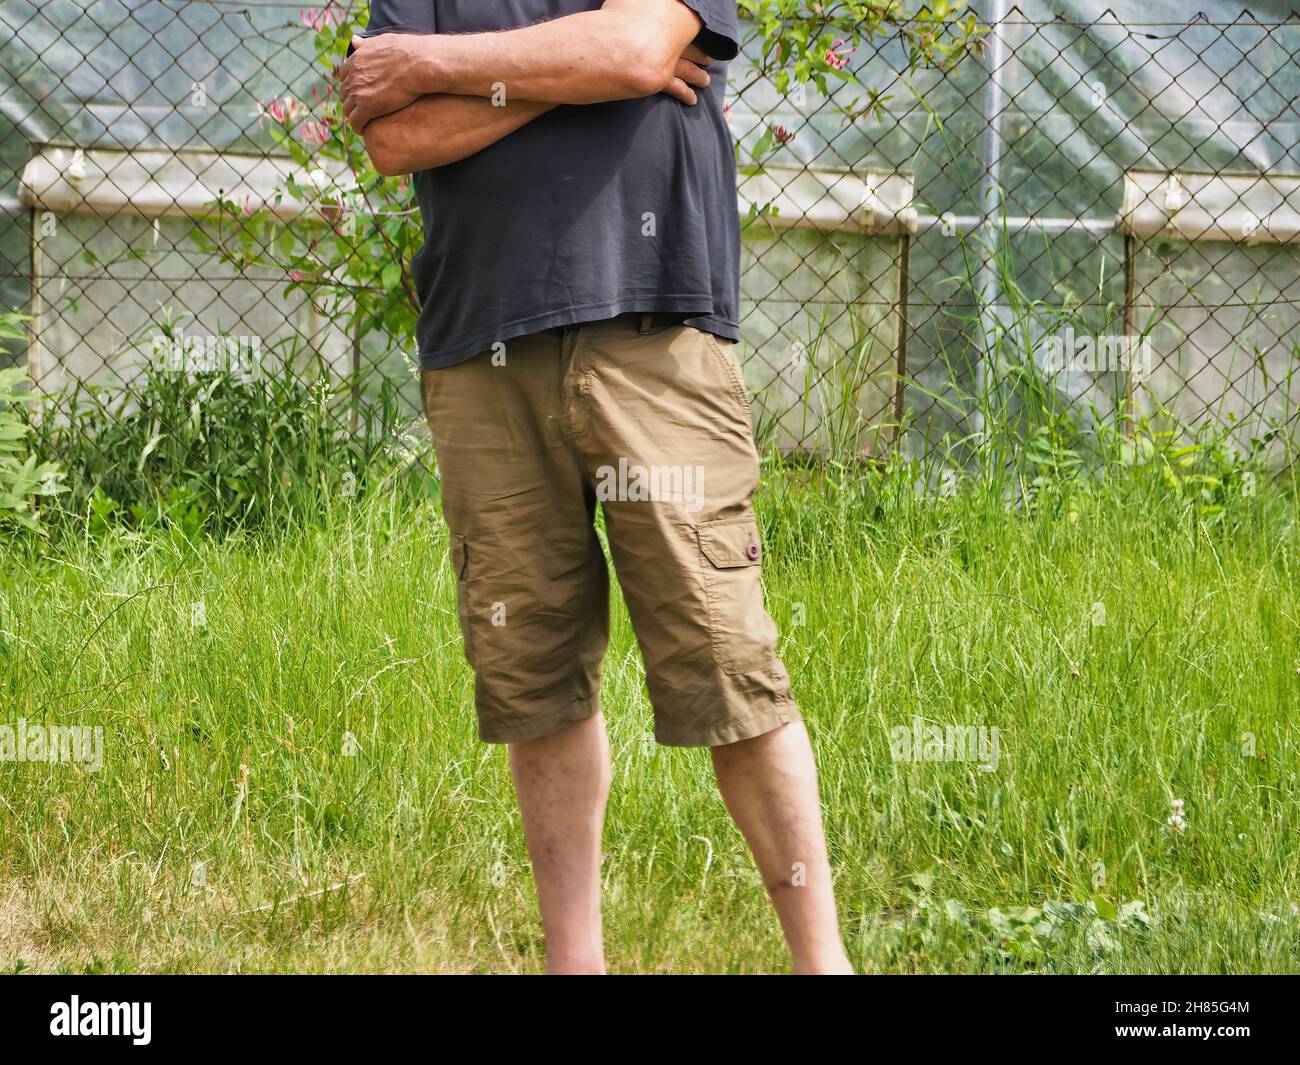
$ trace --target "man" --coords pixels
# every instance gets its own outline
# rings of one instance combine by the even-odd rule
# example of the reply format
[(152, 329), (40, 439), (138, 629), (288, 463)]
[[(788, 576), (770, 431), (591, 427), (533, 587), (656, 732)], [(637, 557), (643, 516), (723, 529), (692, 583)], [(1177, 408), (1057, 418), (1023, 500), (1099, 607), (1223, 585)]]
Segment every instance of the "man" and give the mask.
[(726, 61), (739, 51), (735, 0), (379, 0), (343, 71), (343, 110), (382, 173), (413, 173), (426, 239), (411, 266), (423, 307), (417, 326), (423, 399), (438, 458), (466, 656), (473, 667), (480, 737), (506, 744), (540, 901), (549, 972), (604, 972), (598, 865), (611, 766), (597, 695), (607, 635), (608, 570), (592, 521), (599, 501), (611, 553), (644, 659), (659, 743), (709, 746), (721, 794), (754, 854), (784, 929), (797, 973), (851, 972), (839, 936), (811, 748), (776, 649), (776, 629), (763, 606), (758, 530), (751, 504), (758, 468), (748, 401), (736, 358), (739, 238), (733, 151), (722, 109)]

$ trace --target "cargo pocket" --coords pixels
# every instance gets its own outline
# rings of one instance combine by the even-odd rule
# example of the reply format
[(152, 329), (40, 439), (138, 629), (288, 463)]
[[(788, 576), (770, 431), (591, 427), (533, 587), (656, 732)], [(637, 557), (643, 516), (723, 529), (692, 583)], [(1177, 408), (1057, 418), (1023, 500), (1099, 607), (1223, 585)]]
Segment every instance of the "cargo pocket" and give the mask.
[(727, 674), (741, 674), (774, 667), (776, 660), (776, 628), (764, 607), (761, 577), (761, 554), (756, 521), (752, 517), (708, 522), (695, 527), (702, 556), (704, 582), (708, 603), (710, 632), (715, 660)]
[(457, 611), (463, 638), (464, 655), (472, 667), (475, 662), (473, 639), (470, 621), (467, 586), (470, 562), (470, 552), (464, 537), (453, 533), (451, 540), (451, 557), (456, 585)]

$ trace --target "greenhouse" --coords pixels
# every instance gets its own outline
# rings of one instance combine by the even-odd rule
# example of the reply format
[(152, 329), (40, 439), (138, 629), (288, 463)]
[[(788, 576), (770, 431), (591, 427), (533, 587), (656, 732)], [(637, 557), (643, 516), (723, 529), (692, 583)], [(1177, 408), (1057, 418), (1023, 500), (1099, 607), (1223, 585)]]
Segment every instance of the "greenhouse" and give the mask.
[[(1229, 426), (1240, 447), (1294, 423), (1298, 121), (1291, 105), (1300, 27), (1285, 12), (1215, 0), (1190, 20), (1182, 3), (1122, 4), (1099, 16), (1089, 3), (983, 3), (975, 6), (990, 28), (980, 61), (907, 75), (903, 47), (886, 42), (852, 55), (856, 75), (884, 99), (878, 112), (846, 122), (848, 87), (826, 97), (807, 84), (781, 95), (762, 70), (757, 40), (731, 67), (729, 118), (738, 143), (738, 199), (747, 220), (743, 290), (746, 379), (783, 447), (879, 452), (903, 435), (912, 447), (978, 429), (990, 406), (1013, 411), (1021, 400), (1005, 372), (1008, 363), (1042, 365), (1043, 340), (1061, 329), (1146, 339), (1156, 354), (1152, 366), (1049, 375), (1044, 384), (1099, 419), (1172, 413), (1182, 424)], [(320, 99), (326, 87), (312, 44), (312, 19), (343, 19), (343, 9), (223, 3), (4, 3), (0, 19), (16, 35), (2, 62), (4, 303), (36, 315), (26, 362), (37, 388), (49, 395), (80, 381), (127, 389), (162, 316), (195, 334), (259, 338), (268, 355), (304, 368), (317, 357), (335, 373), (402, 379), (405, 339), (366, 326), (354, 336), (302, 289), (285, 295), (283, 272), (262, 264), (239, 272), (190, 238), (218, 199), (269, 206), (289, 228), (313, 225), (314, 208), (284, 191), (307, 174), (267, 134), (267, 104)]]

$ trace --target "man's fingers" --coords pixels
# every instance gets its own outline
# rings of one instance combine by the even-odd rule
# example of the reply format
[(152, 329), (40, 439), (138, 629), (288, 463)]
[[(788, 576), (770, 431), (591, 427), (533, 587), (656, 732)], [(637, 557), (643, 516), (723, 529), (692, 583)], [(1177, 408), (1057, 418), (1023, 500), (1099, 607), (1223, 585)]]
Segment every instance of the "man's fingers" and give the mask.
[(693, 44), (688, 46), (682, 54), (681, 58), (688, 60), (700, 66), (707, 66), (713, 62), (713, 58), (709, 56)]
[(710, 83), (710, 76), (706, 71), (694, 63), (685, 59), (678, 59), (674, 73), (676, 78), (696, 88), (706, 88)]
[(678, 60), (675, 69), (675, 75), (663, 92), (687, 105), (695, 105), (698, 99), (695, 89), (707, 88), (712, 80), (704, 68), (713, 62), (712, 58), (694, 45), (689, 45)]
[(354, 99), (347, 102), (343, 108), (345, 119), (350, 127), (358, 133), (362, 133), (366, 124), (372, 116)]
[(668, 95), (687, 105), (694, 105), (697, 101), (697, 96), (693, 89), (680, 78), (674, 77), (663, 91)]

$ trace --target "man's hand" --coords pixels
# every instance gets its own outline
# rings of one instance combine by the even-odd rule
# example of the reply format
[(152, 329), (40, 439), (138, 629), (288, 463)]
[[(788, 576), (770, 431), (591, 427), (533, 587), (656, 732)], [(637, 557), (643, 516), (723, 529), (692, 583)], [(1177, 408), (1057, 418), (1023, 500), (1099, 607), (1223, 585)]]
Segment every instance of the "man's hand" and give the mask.
[(424, 94), (403, 84), (403, 75), (410, 71), (413, 63), (412, 44), (418, 37), (409, 34), (391, 33), (368, 38), (355, 36), (352, 41), (354, 51), (344, 62), (341, 72), (341, 104), (344, 116), (351, 127), (360, 134), (373, 119), (401, 110)]
[[(412, 70), (417, 49), (413, 45), (414, 35), (392, 33), (369, 38), (353, 37), (354, 51), (342, 65), (341, 104), (343, 113), (349, 125), (357, 132), (363, 134), (368, 124), (375, 119), (401, 110), (424, 95), (403, 81), (403, 74)], [(677, 61), (673, 76), (662, 91), (684, 104), (692, 106), (699, 101), (695, 90), (706, 88), (711, 80), (707, 70), (713, 60), (693, 44), (688, 46)]]

